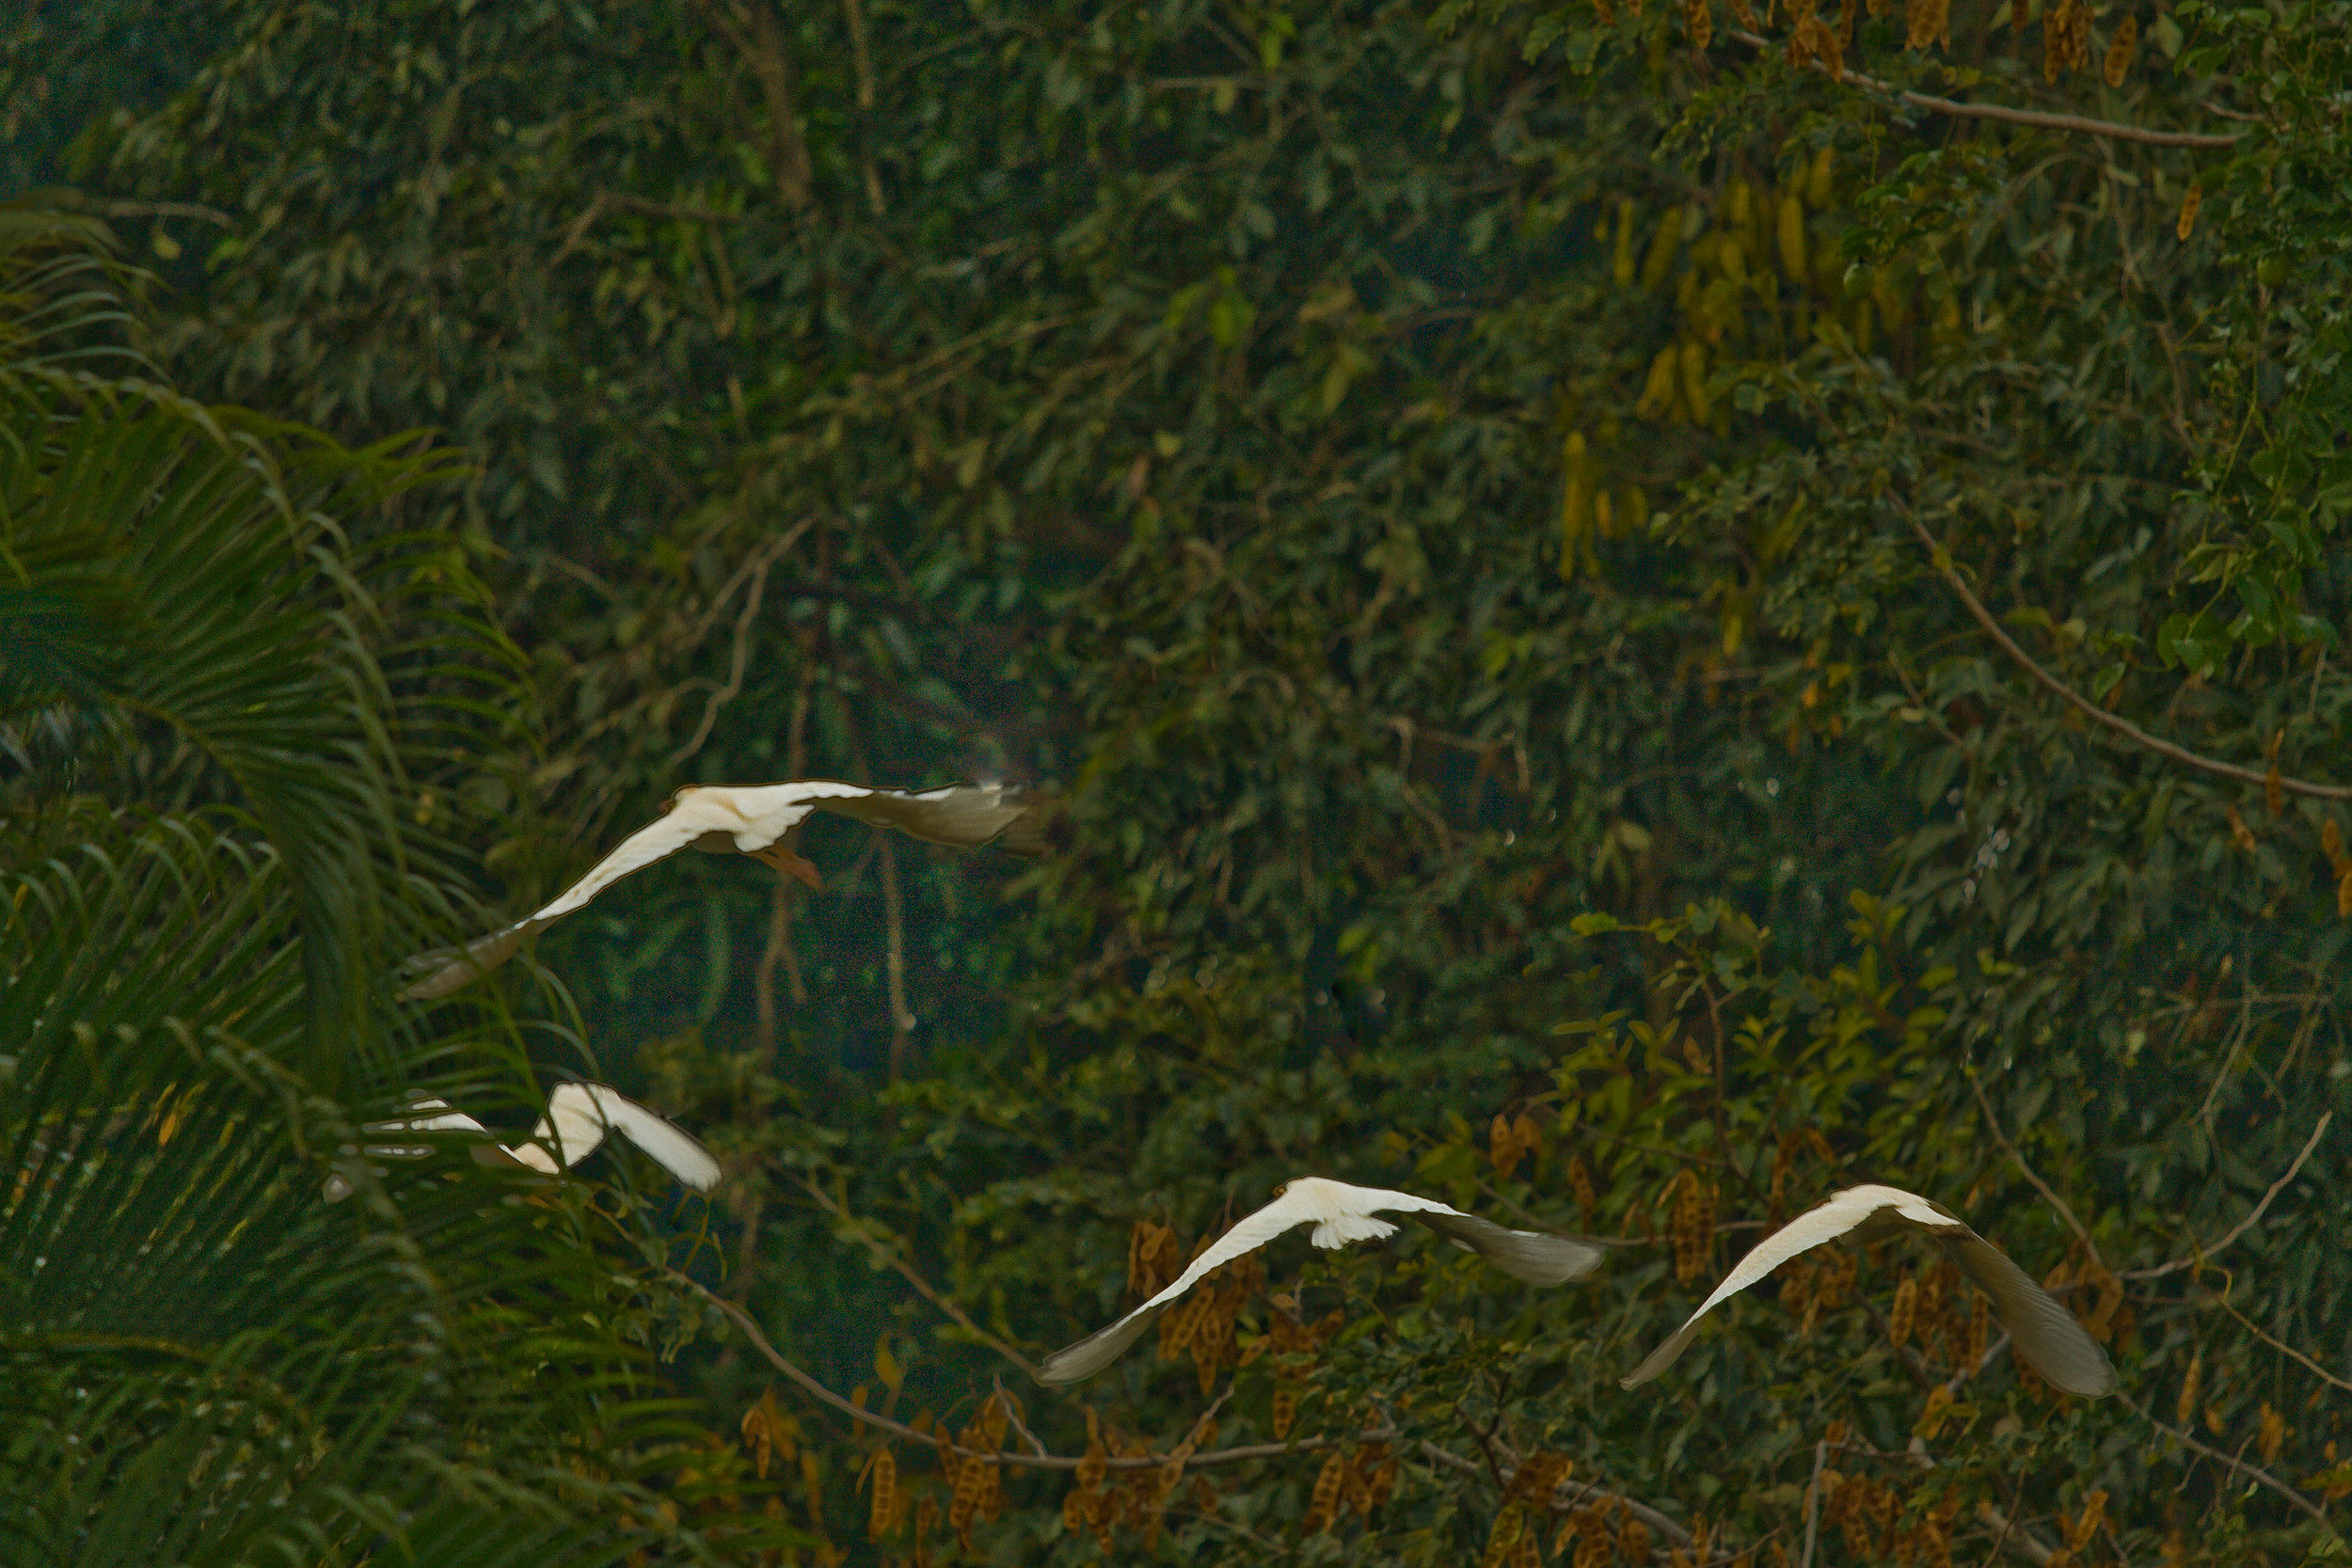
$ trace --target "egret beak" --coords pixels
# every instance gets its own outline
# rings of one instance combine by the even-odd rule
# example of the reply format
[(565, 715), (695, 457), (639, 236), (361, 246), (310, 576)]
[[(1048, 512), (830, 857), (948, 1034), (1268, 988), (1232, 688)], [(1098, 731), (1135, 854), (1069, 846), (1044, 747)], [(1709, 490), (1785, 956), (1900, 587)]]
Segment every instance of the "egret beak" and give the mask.
[(813, 890), (821, 890), (821, 879), (818, 868), (809, 861), (779, 842), (763, 849), (751, 852), (753, 857), (770, 865), (780, 873), (793, 877)]

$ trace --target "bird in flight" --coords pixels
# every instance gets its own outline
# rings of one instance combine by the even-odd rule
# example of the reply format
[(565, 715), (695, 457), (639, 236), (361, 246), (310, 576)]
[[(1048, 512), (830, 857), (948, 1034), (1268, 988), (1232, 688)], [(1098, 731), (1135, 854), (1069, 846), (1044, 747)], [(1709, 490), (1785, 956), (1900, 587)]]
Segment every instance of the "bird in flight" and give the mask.
[(1683, 1325), (1621, 1382), (1629, 1389), (1658, 1376), (1678, 1358), (1693, 1336), (1699, 1320), (1717, 1305), (1766, 1276), (1779, 1265), (1815, 1246), (1846, 1237), (1865, 1245), (1907, 1231), (1930, 1236), (1990, 1299), (2019, 1356), (2054, 1387), (2071, 1395), (2100, 1397), (2116, 1389), (2116, 1376), (2107, 1356), (2071, 1312), (2026, 1275), (2008, 1256), (1941, 1205), (1912, 1193), (1880, 1184), (1842, 1190), (1768, 1237), (1744, 1257)]
[(1209, 1273), (1297, 1227), (1311, 1224), (1311, 1243), (1326, 1249), (1392, 1235), (1398, 1227), (1374, 1216), (1380, 1212), (1408, 1213), (1459, 1247), (1477, 1252), (1513, 1276), (1538, 1285), (1556, 1285), (1589, 1272), (1606, 1254), (1599, 1245), (1551, 1235), (1508, 1229), (1436, 1201), (1400, 1192), (1359, 1187), (1323, 1178), (1299, 1178), (1279, 1188), (1271, 1203), (1242, 1219), (1189, 1265), (1172, 1284), (1109, 1326), (1048, 1356), (1035, 1373), (1041, 1384), (1066, 1385), (1085, 1380), (1116, 1360), (1165, 1310)]
[[(453, 1132), (473, 1132), (486, 1140), (472, 1147), (477, 1162), (527, 1168), (555, 1176), (585, 1160), (615, 1131), (654, 1158), (673, 1177), (697, 1192), (709, 1192), (720, 1180), (720, 1165), (707, 1148), (666, 1118), (601, 1084), (564, 1083), (551, 1091), (548, 1109), (527, 1141), (517, 1148), (496, 1143), (484, 1124), (436, 1097), (414, 1099), (406, 1117), (365, 1124), (365, 1132), (382, 1136)], [(420, 1159), (434, 1152), (431, 1145), (369, 1144), (363, 1152), (375, 1158)], [(330, 1203), (350, 1196), (353, 1188), (339, 1173), (328, 1178), (324, 1195)]]
[(455, 950), (444, 949), (408, 960), (410, 968), (428, 971), (397, 993), (401, 1001), (429, 1000), (447, 994), (510, 958), (525, 940), (555, 920), (586, 905), (612, 883), (682, 848), (748, 855), (815, 888), (820, 884), (817, 868), (781, 841), (813, 811), (821, 809), (951, 847), (974, 847), (995, 841), (1013, 853), (1035, 857), (1044, 851), (1041, 803), (1025, 800), (1014, 786), (961, 784), (925, 790), (871, 787), (826, 780), (803, 780), (756, 786), (694, 785), (678, 789), (664, 804), (662, 817), (632, 833), (560, 895), (522, 920)]

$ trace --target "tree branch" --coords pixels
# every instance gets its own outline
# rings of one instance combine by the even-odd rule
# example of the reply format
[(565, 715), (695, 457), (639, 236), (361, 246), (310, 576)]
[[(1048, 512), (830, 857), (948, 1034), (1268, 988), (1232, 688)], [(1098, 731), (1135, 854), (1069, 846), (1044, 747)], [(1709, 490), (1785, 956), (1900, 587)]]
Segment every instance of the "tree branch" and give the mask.
[[(966, 1449), (936, 1433), (928, 1433), (843, 1398), (778, 1353), (749, 1314), (684, 1274), (665, 1270), (671, 1279), (693, 1291), (735, 1323), (767, 1360), (812, 1398), (856, 1421), (927, 1449), (945, 1450), (964, 1457), (1046, 1471), (1075, 1471), (1087, 1463), (1086, 1458), (1013, 1450), (985, 1451)], [(1192, 1454), (1184, 1462), (1187, 1468), (1235, 1464), (1354, 1446), (1393, 1441), (1399, 1434), (1391, 1429), (1335, 1438), (1305, 1438), (1294, 1442), (1241, 1446)], [(1110, 1470), (1162, 1469), (1169, 1461), (1169, 1454), (1108, 1458), (1097, 1460)]]
[(1932, 565), (1975, 618), (2010, 657), (2045, 688), (2091, 720), (2136, 743), (2185, 765), (2214, 774), (2266, 786), (2274, 781), (2285, 792), (2323, 800), (2352, 800), (2352, 786), (2317, 784), (2277, 775), (2206, 757), (2154, 736), (2107, 711), (2070, 689), (2043, 669), (2005, 631), (1954, 569), (1949, 553), (1898, 499), (1897, 505), (1930, 555)]
[(2115, 1397), (2158, 1431), (2177, 1440), (2195, 1452), (2231, 1466), (2233, 1471), (2243, 1471), (2272, 1490), (2318, 1522), (2333, 1535), (2334, 1530), (2322, 1511), (2298, 1491), (2257, 1466), (2206, 1446), (2187, 1434), (2161, 1422), (2153, 1415), (2119, 1390)]
[(2296, 1177), (2317, 1146), (2332, 1119), (2332, 1109), (2323, 1113), (2311, 1137), (2281, 1178), (2271, 1186), (2254, 1209), (2228, 1232), (2212, 1242), (2198, 1247), (2189, 1258), (2175, 1259), (2155, 1267), (2126, 1272), (2119, 1277), (2129, 1279), (2153, 1279), (2202, 1264), (2214, 1255), (2226, 1248), (2260, 1220), (2273, 1199)]
[(769, 0), (744, 0), (738, 6), (720, 0), (699, 0), (713, 26), (732, 44), (758, 80), (769, 115), (772, 175), (779, 198), (787, 209), (799, 210), (810, 200), (811, 164), (800, 128), (791, 60), (785, 29)]
[(1971, 1070), (1968, 1075), (1972, 1090), (1993, 1133), (2012, 1161), (2034, 1187), (2061, 1215), (2101, 1268), (2106, 1266), (2095, 1243), (2066, 1203), (2035, 1172), (2003, 1131), (1975, 1072)]
[(877, 1257), (885, 1261), (935, 1307), (1026, 1374), (1035, 1377), (1037, 1365), (996, 1337), (980, 1327), (951, 1301), (939, 1293), (908, 1263), (812, 1180), (803, 1177), (800, 1184), (820, 1207), (843, 1225), (850, 1227)]
[[(1546, 1506), (1550, 1509), (1570, 1508), (1592, 1497), (1615, 1502), (1676, 1545), (1689, 1545), (1693, 1538), (1685, 1527), (1662, 1513), (1624, 1495), (1595, 1484), (1569, 1481), (1559, 1483)], [(1419, 1444), (1419, 1451), (1428, 1461), (1473, 1477), (1487, 1473), (1477, 1461), (1454, 1453), (1425, 1439)], [(1500, 1468), (1499, 1484), (1506, 1488), (1518, 1468), (1516, 1464)]]
[[(2086, 134), (2161, 147), (2218, 149), (2232, 147), (2240, 139), (2238, 135), (2161, 131), (2075, 116), (1962, 102), (1897, 87), (1894, 84), (1849, 70), (1833, 70), (1826, 62), (1815, 61), (1813, 68), (1839, 82), (1891, 94), (1913, 107), (1955, 118), (1986, 119), (2039, 128)], [(1762, 52), (1775, 47), (1771, 40), (1741, 29), (1729, 29), (1725, 36)]]

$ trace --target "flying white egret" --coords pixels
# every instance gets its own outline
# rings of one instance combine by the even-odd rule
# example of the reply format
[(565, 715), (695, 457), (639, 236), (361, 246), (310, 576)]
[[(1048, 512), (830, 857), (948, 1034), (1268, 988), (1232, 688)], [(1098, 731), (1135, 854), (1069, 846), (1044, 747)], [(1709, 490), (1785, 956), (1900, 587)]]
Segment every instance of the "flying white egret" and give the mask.
[(456, 950), (444, 949), (408, 960), (412, 967), (431, 969), (398, 993), (400, 1001), (437, 999), (508, 959), (532, 933), (582, 907), (612, 883), (682, 848), (746, 854), (814, 887), (819, 886), (818, 868), (780, 841), (814, 811), (825, 810), (930, 842), (968, 848), (993, 842), (1019, 855), (1042, 854), (1041, 808), (1013, 786), (961, 784), (918, 791), (807, 779), (756, 786), (694, 785), (678, 789), (663, 805), (664, 816), (634, 832), (560, 895), (522, 920)]
[(1931, 1237), (1972, 1282), (1987, 1293), (2019, 1356), (2055, 1387), (2068, 1394), (2097, 1398), (2114, 1391), (2117, 1380), (2108, 1357), (2071, 1312), (2039, 1286), (1994, 1245), (1933, 1200), (1886, 1185), (1864, 1185), (1841, 1191), (1769, 1236), (1745, 1256), (1681, 1327), (1621, 1382), (1629, 1389), (1658, 1376), (1678, 1358), (1693, 1336), (1699, 1320), (1723, 1301), (1760, 1280), (1779, 1265), (1815, 1246), (1846, 1237), (1865, 1244), (1908, 1231)]
[[(548, 1110), (527, 1142), (516, 1148), (486, 1140), (472, 1147), (475, 1159), (484, 1164), (520, 1166), (554, 1176), (580, 1163), (599, 1148), (609, 1132), (618, 1132), (682, 1182), (699, 1192), (709, 1192), (721, 1178), (719, 1164), (702, 1145), (664, 1117), (601, 1084), (564, 1083), (551, 1092)], [(367, 1132), (392, 1135), (444, 1132), (469, 1132), (490, 1141), (492, 1134), (478, 1120), (436, 1098), (418, 1098), (405, 1118), (364, 1124)], [(433, 1151), (431, 1145), (369, 1144), (363, 1153), (375, 1158), (422, 1159)], [(351, 1196), (351, 1185), (341, 1174), (328, 1177), (325, 1196), (330, 1203)]]
[(1242, 1219), (1189, 1265), (1172, 1284), (1109, 1326), (1048, 1356), (1035, 1373), (1041, 1384), (1064, 1385), (1085, 1380), (1116, 1360), (1165, 1310), (1211, 1271), (1248, 1253), (1297, 1226), (1313, 1225), (1309, 1240), (1319, 1248), (1336, 1248), (1354, 1242), (1387, 1238), (1398, 1227), (1373, 1215), (1383, 1212), (1408, 1213), (1459, 1247), (1476, 1251), (1508, 1274), (1533, 1284), (1556, 1285), (1589, 1272), (1606, 1254), (1599, 1245), (1546, 1234), (1511, 1230), (1433, 1200), (1400, 1192), (1359, 1187), (1325, 1178), (1297, 1178), (1278, 1190), (1274, 1201)]

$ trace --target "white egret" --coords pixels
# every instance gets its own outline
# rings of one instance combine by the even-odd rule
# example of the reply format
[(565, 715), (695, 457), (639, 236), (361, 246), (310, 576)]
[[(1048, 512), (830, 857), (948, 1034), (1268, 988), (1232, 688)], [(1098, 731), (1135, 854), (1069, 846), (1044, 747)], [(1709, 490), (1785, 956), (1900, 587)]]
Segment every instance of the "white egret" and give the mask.
[[(617, 1131), (683, 1183), (699, 1192), (708, 1192), (720, 1179), (721, 1167), (706, 1148), (670, 1121), (603, 1084), (564, 1083), (552, 1091), (548, 1108), (527, 1142), (517, 1147), (498, 1144), (480, 1121), (435, 1098), (413, 1100), (407, 1117), (365, 1124), (366, 1132), (388, 1135), (447, 1132), (472, 1132), (486, 1140), (472, 1147), (480, 1163), (518, 1166), (555, 1176), (581, 1162), (599, 1148), (609, 1132)], [(430, 1145), (369, 1144), (362, 1152), (373, 1158), (422, 1159), (434, 1150)], [(351, 1196), (351, 1185), (341, 1174), (328, 1177), (325, 1196), (330, 1203)]]
[(1323, 1178), (1299, 1178), (1278, 1189), (1274, 1201), (1239, 1221), (1185, 1269), (1173, 1283), (1109, 1326), (1048, 1356), (1036, 1371), (1039, 1382), (1049, 1385), (1072, 1384), (1095, 1374), (1120, 1355), (1167, 1308), (1214, 1269), (1242, 1257), (1297, 1226), (1313, 1225), (1309, 1240), (1316, 1247), (1330, 1248), (1392, 1235), (1398, 1227), (1374, 1216), (1380, 1212), (1408, 1213), (1461, 1248), (1476, 1251), (1508, 1274), (1533, 1284), (1556, 1285), (1589, 1272), (1606, 1254), (1599, 1245), (1547, 1234), (1512, 1230), (1435, 1201), (1401, 1192), (1359, 1187)]
[(1723, 1301), (1760, 1280), (1779, 1265), (1815, 1246), (1846, 1237), (1865, 1245), (1906, 1231), (1930, 1237), (1992, 1301), (1995, 1314), (2010, 1334), (2017, 1354), (2054, 1387), (2070, 1394), (2094, 1398), (2113, 1392), (2117, 1379), (2106, 1354), (2070, 1311), (2038, 1285), (1995, 1246), (1942, 1206), (1915, 1194), (1880, 1184), (1842, 1190), (1769, 1236), (1745, 1256), (1681, 1327), (1621, 1382), (1629, 1389), (1658, 1376), (1678, 1358), (1693, 1336), (1699, 1320)]
[(664, 816), (634, 832), (560, 895), (527, 917), (458, 950), (444, 949), (408, 961), (429, 971), (397, 993), (402, 1001), (437, 999), (508, 959), (526, 939), (560, 917), (580, 909), (616, 880), (685, 847), (714, 853), (742, 852), (816, 888), (820, 880), (816, 867), (780, 841), (815, 810), (828, 811), (949, 847), (973, 847), (995, 841), (1018, 855), (1042, 854), (1041, 807), (1012, 786), (960, 784), (921, 791), (870, 787), (821, 779), (753, 786), (696, 785), (680, 788), (663, 804)]

